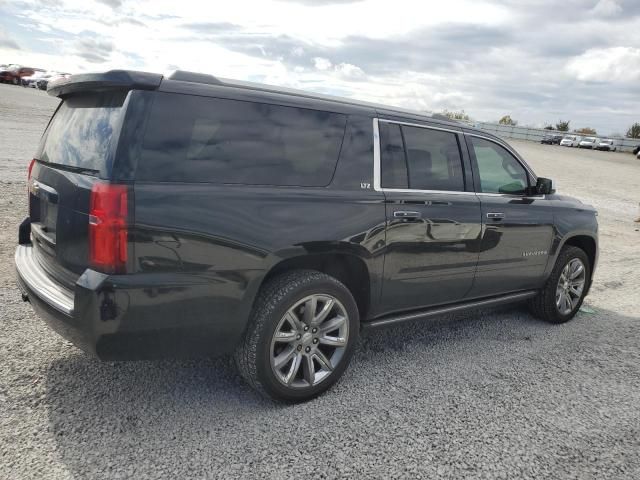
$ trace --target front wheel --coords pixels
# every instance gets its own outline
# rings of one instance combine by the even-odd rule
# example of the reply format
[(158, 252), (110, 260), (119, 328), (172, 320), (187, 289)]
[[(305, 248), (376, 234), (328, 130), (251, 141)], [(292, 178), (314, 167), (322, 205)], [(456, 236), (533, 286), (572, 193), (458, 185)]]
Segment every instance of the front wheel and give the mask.
[(356, 303), (348, 289), (336, 279), (320, 272), (307, 270), (300, 270), (286, 273), (271, 280), (262, 288), (255, 303), (246, 336), (235, 352), (235, 361), (240, 373), (252, 387), (267, 397), (286, 402), (301, 402), (316, 397), (332, 386), (341, 376), (347, 367), (354, 350), (359, 331), (359, 316)]
[(582, 249), (572, 246), (565, 246), (559, 254), (552, 272), (544, 287), (540, 291), (529, 303), (534, 316), (552, 323), (563, 323), (572, 319), (581, 306), (587, 291), (591, 272), (589, 260), (586, 254)]

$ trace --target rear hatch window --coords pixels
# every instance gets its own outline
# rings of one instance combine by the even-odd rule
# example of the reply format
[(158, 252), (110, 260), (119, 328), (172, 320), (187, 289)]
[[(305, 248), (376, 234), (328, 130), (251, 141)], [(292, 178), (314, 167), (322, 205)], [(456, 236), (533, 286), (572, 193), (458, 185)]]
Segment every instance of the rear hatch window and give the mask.
[(32, 241), (41, 264), (51, 275), (64, 283), (73, 285), (74, 277), (82, 273), (90, 264), (88, 245), (90, 202), (93, 185), (102, 180), (110, 178), (125, 111), (124, 104), (127, 92), (103, 92), (84, 94), (68, 98), (63, 101), (54, 115), (41, 141), (29, 185), (29, 205), (31, 224)]
[(122, 119), (123, 106), (127, 92), (110, 92), (101, 94), (80, 95), (66, 99), (60, 106), (53, 118), (42, 140), (37, 157), (40, 161), (64, 168), (96, 174), (104, 178), (109, 178), (113, 162), (113, 153), (112, 142), (116, 142)]

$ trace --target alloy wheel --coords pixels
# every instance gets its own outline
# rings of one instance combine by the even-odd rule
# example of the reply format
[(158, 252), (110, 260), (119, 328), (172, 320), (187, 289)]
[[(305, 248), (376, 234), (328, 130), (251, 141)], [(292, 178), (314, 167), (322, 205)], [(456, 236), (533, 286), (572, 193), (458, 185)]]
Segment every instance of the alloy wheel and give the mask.
[(348, 343), (349, 322), (346, 310), (339, 300), (329, 294), (316, 294), (305, 297), (288, 309), (275, 330), (270, 347), (270, 361), (272, 370), (279, 382), (288, 387), (297, 388), (307, 388), (315, 386), (331, 375), (342, 359)]
[(558, 281), (556, 292), (556, 306), (560, 314), (567, 315), (577, 306), (582, 296), (584, 290), (586, 278), (586, 271), (585, 266), (581, 260), (577, 258), (573, 258), (564, 267)]

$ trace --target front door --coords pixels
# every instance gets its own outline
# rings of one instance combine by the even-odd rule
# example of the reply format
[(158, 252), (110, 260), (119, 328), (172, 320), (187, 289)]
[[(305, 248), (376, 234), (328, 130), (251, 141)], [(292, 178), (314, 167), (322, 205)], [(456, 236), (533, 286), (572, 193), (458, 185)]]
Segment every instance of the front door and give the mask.
[(461, 132), (434, 127), (404, 124), (380, 120), (379, 127), (381, 142), (379, 188), (384, 191), (386, 199), (386, 245), (382, 302), (387, 308), (386, 313), (447, 303), (463, 299), (471, 288), (477, 263), (481, 230), (480, 203), (471, 186), (470, 165), (465, 149), (461, 149), (464, 139)]
[(534, 177), (527, 169), (507, 148), (492, 140), (472, 135), (466, 135), (474, 171), (476, 187), (482, 210), (482, 239), (476, 276), (470, 297), (480, 297), (540, 287), (554, 236), (553, 212), (548, 200), (542, 195), (535, 194), (533, 186)]

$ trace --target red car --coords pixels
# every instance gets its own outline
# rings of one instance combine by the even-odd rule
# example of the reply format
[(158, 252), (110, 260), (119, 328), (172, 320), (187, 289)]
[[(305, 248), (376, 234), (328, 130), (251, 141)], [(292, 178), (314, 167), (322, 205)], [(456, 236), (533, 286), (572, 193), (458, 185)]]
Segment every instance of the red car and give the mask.
[(9, 68), (4, 70), (0, 71), (0, 82), (5, 83), (11, 83), (15, 85), (21, 84), (22, 77), (32, 76), (35, 72), (34, 68), (15, 66), (10, 66)]

